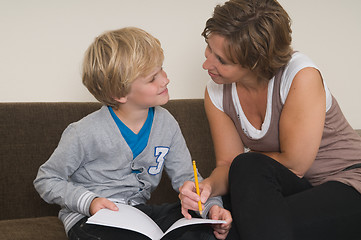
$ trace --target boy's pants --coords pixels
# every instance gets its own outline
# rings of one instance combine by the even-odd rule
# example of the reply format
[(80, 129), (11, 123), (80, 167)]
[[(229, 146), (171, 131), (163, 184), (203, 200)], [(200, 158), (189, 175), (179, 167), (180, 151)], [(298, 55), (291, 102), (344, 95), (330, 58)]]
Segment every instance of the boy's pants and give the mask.
[[(84, 217), (68, 231), (68, 236), (70, 240), (83, 240), (87, 239), (106, 240), (120, 239), (129, 240), (149, 240), (149, 238), (139, 233), (128, 230), (117, 228), (91, 224), (85, 224), (88, 218)], [(181, 206), (179, 202), (175, 203), (158, 205), (147, 205), (143, 204), (135, 206), (154, 220), (162, 230), (164, 232), (177, 220), (183, 217), (181, 213)], [(200, 224), (178, 229), (169, 234), (163, 239), (172, 240), (214, 240), (216, 239), (213, 234), (213, 230), (211, 226), (204, 224)]]

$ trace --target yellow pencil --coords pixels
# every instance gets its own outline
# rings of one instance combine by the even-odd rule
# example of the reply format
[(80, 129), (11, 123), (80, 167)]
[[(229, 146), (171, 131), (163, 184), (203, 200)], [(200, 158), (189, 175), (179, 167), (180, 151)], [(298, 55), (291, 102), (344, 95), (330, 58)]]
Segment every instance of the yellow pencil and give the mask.
[[(200, 197), (200, 193), (198, 179), (197, 170), (195, 161), (193, 159), (192, 164), (193, 162), (193, 166), (195, 181), (196, 188), (196, 192)], [(198, 201), (199, 212), (201, 216), (202, 214), (202, 206), (201, 201)]]

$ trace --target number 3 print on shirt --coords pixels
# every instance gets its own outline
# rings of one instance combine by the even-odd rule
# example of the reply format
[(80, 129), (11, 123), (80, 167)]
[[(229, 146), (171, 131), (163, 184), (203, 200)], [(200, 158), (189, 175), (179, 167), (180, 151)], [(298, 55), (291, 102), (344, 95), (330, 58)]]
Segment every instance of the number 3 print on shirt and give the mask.
[(165, 158), (169, 151), (169, 148), (167, 147), (155, 147), (155, 151), (154, 154), (156, 158), (156, 162), (157, 164), (158, 165), (149, 167), (148, 172), (148, 173), (152, 175), (156, 175), (160, 173), (162, 169), (164, 162)]

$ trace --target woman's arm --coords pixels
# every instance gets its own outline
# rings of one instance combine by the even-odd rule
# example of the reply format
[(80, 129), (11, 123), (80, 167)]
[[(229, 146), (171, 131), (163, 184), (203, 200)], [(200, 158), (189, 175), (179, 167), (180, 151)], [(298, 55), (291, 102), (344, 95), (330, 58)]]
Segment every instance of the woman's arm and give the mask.
[(206, 113), (209, 123), (214, 146), (216, 161), (216, 167), (208, 178), (204, 180), (204, 184), (209, 184), (212, 191), (211, 196), (225, 195), (228, 191), (228, 174), (229, 168), (234, 158), (243, 152), (244, 147), (233, 122), (226, 114), (215, 107), (210, 98), (206, 89), (205, 96), (205, 107)]
[(319, 72), (313, 68), (305, 68), (298, 72), (295, 77), (291, 86), (280, 117), (279, 129), (280, 149), (280, 153), (263, 153), (278, 161), (301, 178), (311, 166), (317, 154), (320, 144), (322, 136), (325, 118), (326, 108), (326, 96), (321, 76)]
[(243, 145), (235, 127), (232, 121), (228, 116), (213, 105), (208, 94), (206, 89), (205, 98), (205, 108), (211, 131), (216, 158), (216, 167), (208, 178), (204, 179), (199, 185), (201, 198), (195, 192), (195, 186), (193, 182), (187, 182), (179, 189), (180, 191), (179, 197), (182, 203), (182, 211), (183, 215), (189, 218), (188, 210), (197, 210), (198, 206), (197, 202), (200, 200), (204, 204), (209, 197), (220, 196), (226, 194), (228, 191), (228, 174), (229, 168), (234, 158), (243, 152)]

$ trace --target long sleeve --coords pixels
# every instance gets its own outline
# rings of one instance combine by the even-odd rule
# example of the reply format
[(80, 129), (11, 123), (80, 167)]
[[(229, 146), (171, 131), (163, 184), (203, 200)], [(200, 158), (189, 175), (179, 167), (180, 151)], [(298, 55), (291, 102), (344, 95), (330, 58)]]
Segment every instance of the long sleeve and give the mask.
[[(178, 192), (179, 187), (183, 185), (185, 181), (194, 181), (194, 173), (192, 165), (192, 160), (191, 155), (188, 149), (184, 138), (181, 132), (179, 125), (177, 123), (172, 127), (176, 129), (174, 136), (172, 140), (171, 149), (167, 157), (166, 163), (165, 167), (168, 174), (171, 178), (173, 189)], [(208, 199), (204, 206), (202, 217), (207, 218), (209, 210), (215, 205), (223, 207), (223, 203), (221, 197), (213, 197)], [(203, 180), (202, 176), (197, 172), (199, 181)]]
[(54, 203), (59, 205), (63, 208), (67, 208), (73, 212), (77, 212), (89, 216), (89, 207), (91, 202), (97, 195), (89, 191), (81, 185), (78, 185), (71, 181), (68, 180), (74, 172), (80, 167), (83, 162), (85, 155), (82, 145), (76, 130), (71, 124), (64, 132), (58, 146), (49, 159), (49, 160), (40, 167), (36, 178), (34, 181), (34, 186), (44, 200), (49, 203)]

